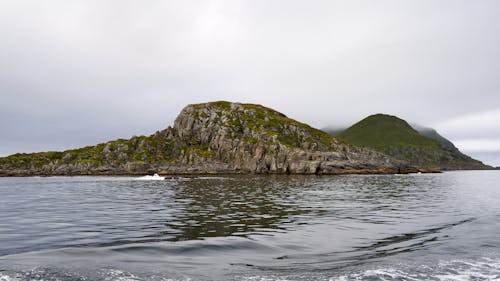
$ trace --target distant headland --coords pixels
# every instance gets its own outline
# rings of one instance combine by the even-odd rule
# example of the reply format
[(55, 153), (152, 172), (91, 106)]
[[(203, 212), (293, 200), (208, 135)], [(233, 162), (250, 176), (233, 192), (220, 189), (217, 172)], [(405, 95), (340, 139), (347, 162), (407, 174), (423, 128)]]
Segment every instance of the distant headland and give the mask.
[(342, 174), (384, 174), (426, 172), (438, 172), (444, 169), (488, 169), (492, 168), (459, 152), (451, 143), (432, 130), (423, 133), (415, 130), (403, 120), (393, 116), (379, 114), (370, 116), (334, 137), (326, 132), (289, 118), (283, 114), (260, 105), (219, 101), (186, 106), (175, 120), (174, 125), (149, 136), (135, 136), (129, 139), (119, 139), (91, 146), (59, 152), (20, 153), (0, 158), (0, 176), (100, 175), (138, 175), (156, 173), (163, 175), (172, 174)]

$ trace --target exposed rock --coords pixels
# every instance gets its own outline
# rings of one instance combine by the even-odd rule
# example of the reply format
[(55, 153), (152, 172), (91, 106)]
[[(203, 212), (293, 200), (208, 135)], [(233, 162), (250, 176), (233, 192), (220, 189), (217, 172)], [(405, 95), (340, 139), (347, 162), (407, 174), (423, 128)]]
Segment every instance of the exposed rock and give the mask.
[(372, 150), (339, 143), (335, 138), (324, 132), (289, 118), (282, 114), (271, 109), (258, 105), (223, 102), (187, 105), (177, 117), (173, 126), (149, 136), (134, 137), (128, 140), (118, 140), (94, 146), (60, 152), (48, 152), (28, 154), (16, 154), (0, 159), (0, 175), (41, 175), (137, 174), (157, 172), (165, 174), (186, 173), (267, 173), (302, 174), (384, 173), (411, 172), (418, 171), (401, 161)]

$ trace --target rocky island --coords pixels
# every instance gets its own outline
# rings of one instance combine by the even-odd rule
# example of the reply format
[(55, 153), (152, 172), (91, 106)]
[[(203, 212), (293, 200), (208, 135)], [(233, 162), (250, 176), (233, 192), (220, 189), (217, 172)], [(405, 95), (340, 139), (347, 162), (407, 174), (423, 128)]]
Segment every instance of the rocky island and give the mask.
[(135, 136), (129, 139), (120, 139), (92, 146), (58, 152), (22, 153), (0, 158), (0, 176), (60, 175), (133, 175), (153, 173), (166, 174), (256, 173), (261, 174), (337, 174), (360, 173), (402, 173), (426, 171), (425, 167), (414, 168), (406, 161), (394, 158), (372, 149), (341, 142), (327, 133), (287, 117), (283, 114), (260, 105), (219, 101), (207, 103), (188, 105), (181, 112), (176, 119), (173, 126), (148, 136)]

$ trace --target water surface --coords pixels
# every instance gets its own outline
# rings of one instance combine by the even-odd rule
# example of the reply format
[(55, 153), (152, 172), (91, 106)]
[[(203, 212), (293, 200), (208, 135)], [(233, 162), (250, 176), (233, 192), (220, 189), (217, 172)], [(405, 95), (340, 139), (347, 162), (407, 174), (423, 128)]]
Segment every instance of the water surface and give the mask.
[(162, 181), (138, 181), (125, 177), (60, 177), (38, 178), (0, 178), (0, 281), (13, 280), (423, 280), (500, 280), (500, 171), (467, 171), (438, 174), (315, 176), (249, 176), (181, 178)]

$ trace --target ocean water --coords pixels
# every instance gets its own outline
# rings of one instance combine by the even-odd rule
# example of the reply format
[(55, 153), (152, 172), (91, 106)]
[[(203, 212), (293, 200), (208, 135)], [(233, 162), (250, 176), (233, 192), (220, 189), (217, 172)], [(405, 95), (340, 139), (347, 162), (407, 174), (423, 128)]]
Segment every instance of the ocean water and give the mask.
[(500, 171), (465, 171), (437, 174), (388, 175), (302, 176), (247, 176), (179, 178), (162, 181), (138, 181), (128, 177), (59, 177), (37, 178), (0, 178), (0, 281), (27, 280), (244, 280), (252, 281), (297, 280), (500, 280)]

